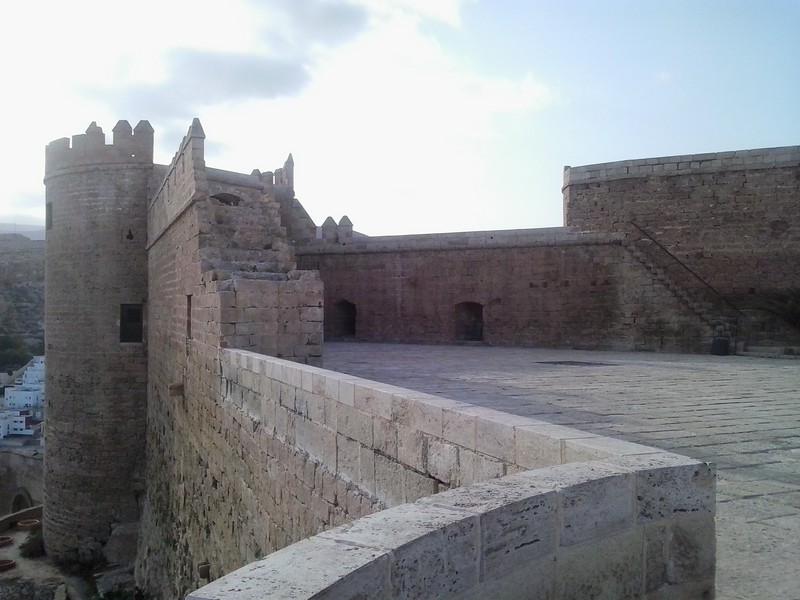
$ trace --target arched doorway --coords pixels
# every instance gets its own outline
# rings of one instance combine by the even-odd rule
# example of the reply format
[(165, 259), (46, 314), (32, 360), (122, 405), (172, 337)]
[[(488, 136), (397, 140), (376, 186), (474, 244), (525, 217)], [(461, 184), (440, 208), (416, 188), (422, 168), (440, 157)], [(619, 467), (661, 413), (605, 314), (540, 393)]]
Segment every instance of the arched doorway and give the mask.
[(356, 334), (357, 309), (355, 304), (343, 299), (333, 304), (327, 314), (325, 320), (325, 337), (328, 339), (335, 339), (354, 338)]
[(459, 341), (483, 341), (483, 305), (475, 302), (463, 302), (455, 305), (455, 339)]
[(12, 513), (18, 512), (25, 509), (30, 507), (32, 504), (30, 496), (27, 491), (23, 489), (24, 490), (18, 490), (14, 496), (11, 504), (10, 511)]

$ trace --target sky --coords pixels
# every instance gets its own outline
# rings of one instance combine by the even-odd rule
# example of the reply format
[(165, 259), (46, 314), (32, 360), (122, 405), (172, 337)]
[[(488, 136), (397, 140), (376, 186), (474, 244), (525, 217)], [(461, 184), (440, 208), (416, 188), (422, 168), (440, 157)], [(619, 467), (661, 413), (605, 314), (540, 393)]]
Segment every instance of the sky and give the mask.
[(102, 0), (30, 0), (25, 3), (4, 3), (0, 11), (6, 142), (0, 146), (5, 186), (0, 197), (0, 222), (44, 223), (44, 146), (52, 140), (84, 132), (93, 120), (105, 130), (108, 144), (117, 120), (149, 120), (156, 134), (155, 162), (168, 165), (194, 117), (199, 117), (206, 134), (206, 165), (246, 173), (280, 168), (290, 151), (295, 161), (295, 194), (317, 224), (348, 215), (357, 231), (371, 235), (549, 227), (562, 225), (561, 187), (564, 167), (638, 158), (800, 144), (800, 0), (225, 0), (139, 0), (133, 4)]

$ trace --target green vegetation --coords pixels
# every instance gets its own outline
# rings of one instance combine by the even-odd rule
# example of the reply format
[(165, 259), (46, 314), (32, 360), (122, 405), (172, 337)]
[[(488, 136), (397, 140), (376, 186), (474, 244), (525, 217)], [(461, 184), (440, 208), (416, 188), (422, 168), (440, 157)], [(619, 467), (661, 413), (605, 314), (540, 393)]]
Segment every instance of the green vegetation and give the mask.
[(16, 333), (9, 333), (0, 329), (0, 371), (13, 371), (23, 366), (31, 359), (32, 355), (28, 346), (20, 334)]
[(26, 558), (37, 558), (45, 555), (45, 551), (41, 526), (40, 524), (35, 529), (31, 530), (26, 539), (19, 547), (20, 555)]

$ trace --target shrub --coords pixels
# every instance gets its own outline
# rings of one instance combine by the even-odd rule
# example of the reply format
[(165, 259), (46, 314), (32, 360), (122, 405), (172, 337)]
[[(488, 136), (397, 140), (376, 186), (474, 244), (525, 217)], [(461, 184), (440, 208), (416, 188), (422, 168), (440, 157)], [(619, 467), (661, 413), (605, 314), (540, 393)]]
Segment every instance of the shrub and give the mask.
[(37, 558), (45, 555), (45, 551), (41, 526), (40, 526), (29, 533), (25, 541), (21, 544), (19, 548), (21, 556), (27, 558)]

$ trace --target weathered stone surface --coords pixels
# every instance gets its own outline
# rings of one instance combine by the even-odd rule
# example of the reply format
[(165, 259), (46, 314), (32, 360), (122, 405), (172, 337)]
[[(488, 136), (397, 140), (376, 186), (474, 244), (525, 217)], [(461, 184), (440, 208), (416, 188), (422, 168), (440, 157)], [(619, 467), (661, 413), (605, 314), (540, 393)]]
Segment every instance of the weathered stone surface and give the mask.
[[(96, 124), (72, 140), (57, 140), (48, 148), (46, 181), (52, 229), (48, 233), (48, 378), (49, 415), (45, 526), (48, 548), (63, 559), (94, 562), (103, 555), (124, 559), (108, 538), (115, 525), (142, 519), (136, 579), (149, 590), (177, 598), (201, 584), (197, 565), (208, 563), (211, 580), (288, 545), (343, 524), (357, 539), (348, 543), (322, 534), (323, 546), (302, 545), (327, 567), (298, 585), (297, 592), (332, 598), (471, 594), (473, 589), (514, 591), (516, 567), (556, 565), (557, 575), (542, 579), (537, 589), (567, 596), (595, 595), (634, 596), (706, 582), (713, 573), (713, 471), (703, 464), (520, 417), (318, 369), (322, 361), (323, 320), (367, 339), (463, 340), (589, 348), (697, 349), (718, 331), (647, 262), (650, 256), (609, 222), (586, 234), (559, 229), (364, 240), (352, 236), (349, 219), (327, 227), (327, 241), (313, 249), (314, 227), (293, 197), (293, 160), (273, 175), (244, 175), (205, 167), (203, 128), (195, 121), (169, 166), (152, 165), (152, 128), (119, 123), (109, 147)], [(509, 475), (471, 508), (446, 507), (448, 489)], [(141, 340), (120, 342), (120, 304), (143, 306)], [(597, 175), (606, 185), (624, 174), (615, 165)], [(301, 267), (314, 260), (322, 270), (297, 269), (295, 241), (302, 243)], [(354, 546), (363, 549), (337, 565), (334, 549), (349, 553)], [(774, 184), (784, 181), (783, 162), (770, 172)], [(698, 161), (675, 170), (717, 168)], [(388, 539), (375, 537), (382, 526), (396, 532)], [(571, 576), (585, 560), (591, 562), (579, 578)], [(261, 593), (242, 586), (219, 592)], [(399, 510), (384, 517), (374, 514), (388, 506)], [(273, 571), (276, 582), (292, 574)], [(75, 298), (74, 281), (85, 283)], [(403, 504), (433, 496), (409, 508)]]

